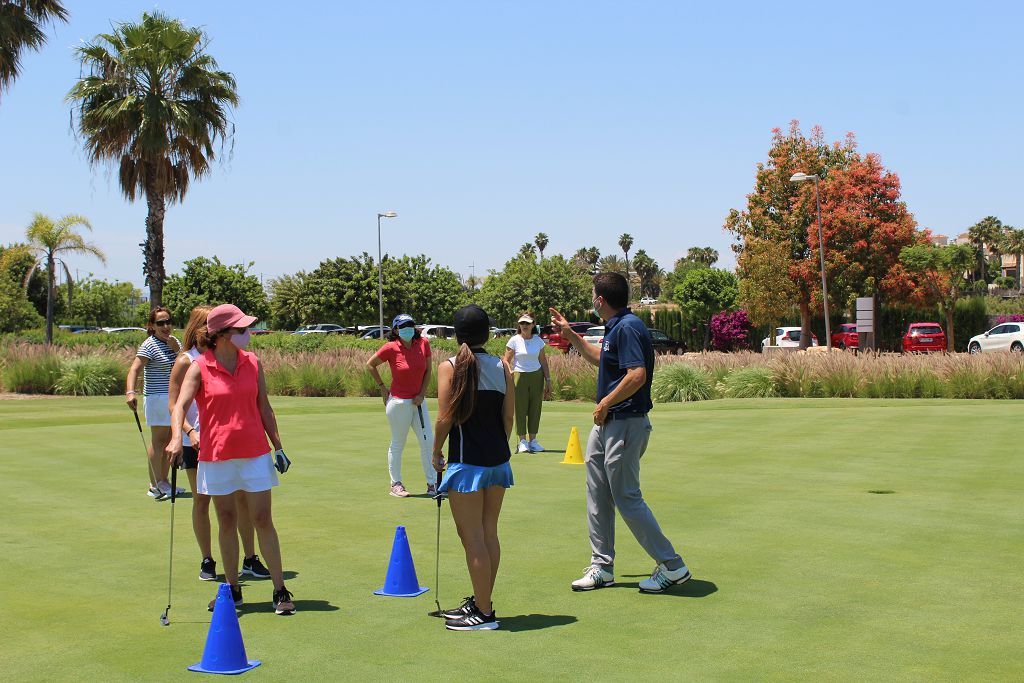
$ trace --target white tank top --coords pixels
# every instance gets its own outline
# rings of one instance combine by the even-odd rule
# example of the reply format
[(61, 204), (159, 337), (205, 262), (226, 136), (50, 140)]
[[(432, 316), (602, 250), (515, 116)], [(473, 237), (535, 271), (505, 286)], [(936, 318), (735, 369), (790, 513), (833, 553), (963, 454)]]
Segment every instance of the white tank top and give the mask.
[[(192, 401), (186, 411), (186, 420), (194, 426), (193, 436), (198, 437), (200, 427), (199, 422), (199, 412), (196, 402)], [(195, 346), (186, 352), (190, 360), (190, 364), (202, 354)], [(192, 441), (187, 434), (183, 433), (183, 446), (193, 446)]]

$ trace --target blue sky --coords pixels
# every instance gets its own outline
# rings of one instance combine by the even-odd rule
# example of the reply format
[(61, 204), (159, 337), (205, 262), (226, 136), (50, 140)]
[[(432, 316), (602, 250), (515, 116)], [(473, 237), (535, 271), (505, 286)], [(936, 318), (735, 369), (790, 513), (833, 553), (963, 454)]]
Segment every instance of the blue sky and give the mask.
[(166, 1), (156, 5), (116, 0), (67, 0), (71, 22), (53, 28), (43, 52), (26, 55), (23, 76), (0, 99), (0, 243), (19, 240), (33, 212), (85, 214), (110, 258), (107, 268), (84, 256), (71, 261), (83, 273), (140, 283), (145, 203), (124, 201), (109, 170), (90, 168), (70, 130), (64, 96), (80, 72), (72, 46), (154, 7), (208, 31), (211, 53), (239, 80), (234, 156), (193, 186), (183, 205), (171, 206), (165, 223), (168, 272), (196, 254), (216, 255), (228, 263), (255, 261), (253, 272), (267, 277), (315, 268), (322, 258), (376, 252), (376, 212), (394, 209), (399, 217), (384, 223), (384, 250), (393, 253), (423, 253), (465, 275), (498, 267), (541, 230), (550, 236), (549, 254), (595, 244), (604, 253), (617, 252), (617, 236), (626, 231), (666, 269), (691, 246), (714, 246), (732, 266), (722, 218), (752, 190), (755, 164), (765, 159), (772, 130), (798, 118), (806, 131), (820, 123), (830, 140), (855, 131), (862, 151), (875, 151), (902, 180), (905, 199), (920, 225), (953, 236), (989, 213), (1024, 228), (1021, 116), (1024, 111), (1024, 58), (1019, 36), (1024, 10), (1012, 2), (719, 3), (574, 1), (350, 2)]

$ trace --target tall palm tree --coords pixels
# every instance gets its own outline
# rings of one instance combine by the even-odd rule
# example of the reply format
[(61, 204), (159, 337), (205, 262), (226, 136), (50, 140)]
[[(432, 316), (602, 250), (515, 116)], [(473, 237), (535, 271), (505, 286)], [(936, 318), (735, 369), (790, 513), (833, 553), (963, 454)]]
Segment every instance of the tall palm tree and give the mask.
[(528, 258), (532, 261), (536, 253), (536, 246), (532, 243), (524, 243), (519, 250), (518, 256), (522, 258)]
[(25, 50), (40, 50), (46, 39), (42, 25), (48, 22), (67, 22), (68, 13), (59, 0), (0, 0), (0, 93), (8, 89), (20, 73), (21, 57)]
[(1018, 229), (1008, 226), (1004, 226), (1004, 231), (1000, 246), (1004, 253), (1012, 254), (1016, 257), (1017, 271), (1017, 281), (1018, 291), (1024, 291), (1024, 278), (1022, 278), (1022, 265), (1024, 265), (1024, 229)]
[(618, 240), (618, 244), (622, 250), (625, 256), (625, 276), (628, 283), (629, 279), (629, 252), (633, 244), (633, 239), (631, 235), (627, 233), (623, 233)]
[(971, 243), (978, 251), (981, 261), (981, 274), (983, 282), (987, 282), (986, 269), (986, 247), (990, 250), (999, 242), (1003, 232), (1002, 222), (994, 216), (987, 216), (968, 229), (968, 236)]
[(546, 233), (541, 232), (536, 235), (534, 239), (534, 243), (538, 250), (540, 255), (540, 259), (543, 260), (544, 256), (544, 251), (549, 243), (549, 239)]
[(106, 264), (106, 256), (99, 247), (86, 241), (74, 228), (80, 226), (92, 231), (91, 225), (85, 217), (73, 214), (67, 215), (56, 221), (41, 213), (36, 213), (26, 232), (28, 245), (37, 260), (25, 275), (24, 282), (26, 287), (32, 274), (38, 265), (44, 265), (46, 270), (47, 288), (46, 321), (46, 343), (51, 344), (54, 314), (54, 293), (56, 281), (56, 266), (58, 262), (64, 269), (68, 285), (68, 304), (71, 304), (73, 285), (73, 279), (66, 261), (60, 257), (64, 254), (90, 254)]
[(614, 254), (610, 254), (601, 258), (595, 265), (596, 272), (616, 272), (621, 274), (625, 274), (625, 266), (623, 260)]
[(692, 262), (705, 265), (709, 267), (713, 266), (715, 262), (719, 259), (719, 255), (718, 251), (710, 247), (692, 247), (688, 249), (686, 258)]
[(233, 135), (233, 126), (228, 119), (230, 108), (239, 104), (234, 76), (217, 68), (217, 62), (205, 51), (210, 41), (201, 29), (186, 27), (180, 21), (159, 13), (143, 13), (141, 23), (119, 23), (113, 32), (100, 35), (75, 50), (86, 73), (67, 94), (91, 163), (107, 162), (118, 166), (120, 188), (130, 202), (144, 195), (147, 207), (144, 271), (153, 307), (161, 305), (164, 280), (164, 220), (167, 203), (184, 200), (191, 179), (207, 175), (216, 156), (214, 146), (219, 140), (222, 148)]
[(636, 252), (633, 265), (640, 282), (640, 293), (641, 297), (645, 295), (654, 295), (654, 281), (656, 277), (660, 272), (660, 266), (647, 254), (645, 250), (641, 249)]

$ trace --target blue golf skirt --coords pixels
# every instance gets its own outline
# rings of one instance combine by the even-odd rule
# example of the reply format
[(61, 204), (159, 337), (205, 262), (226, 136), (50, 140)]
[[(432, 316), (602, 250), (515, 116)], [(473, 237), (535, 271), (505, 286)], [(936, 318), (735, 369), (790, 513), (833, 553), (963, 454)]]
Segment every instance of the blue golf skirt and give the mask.
[(449, 463), (446, 469), (438, 492), (448, 492), (471, 493), (493, 486), (500, 486), (506, 488), (512, 487), (514, 483), (510, 464), (507, 460), (504, 464), (491, 467), (487, 467), (461, 463)]

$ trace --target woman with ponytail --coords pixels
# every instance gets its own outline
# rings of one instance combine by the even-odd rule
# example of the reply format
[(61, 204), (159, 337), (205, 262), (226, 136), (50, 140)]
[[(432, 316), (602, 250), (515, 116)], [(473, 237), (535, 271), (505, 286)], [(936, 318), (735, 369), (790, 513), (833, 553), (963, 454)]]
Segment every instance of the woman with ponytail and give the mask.
[[(474, 595), (466, 599), (460, 607), (442, 612), (449, 630), (493, 630), (499, 627), (492, 603), (492, 595), (500, 559), (500, 546), (497, 529), (505, 489), (513, 485), (508, 439), (511, 433), (515, 410), (514, 384), (510, 373), (501, 358), (487, 353), (483, 348), (489, 337), (489, 317), (478, 305), (468, 305), (455, 313), (454, 327), (460, 348), (457, 356), (442, 363), (438, 369), (438, 394), (439, 416), (436, 423), (432, 463), (438, 473), (447, 468), (438, 491), (448, 494), (452, 515), (464, 548)], [(446, 440), (448, 444), (447, 463), (441, 452)]]

